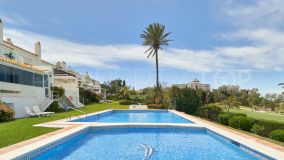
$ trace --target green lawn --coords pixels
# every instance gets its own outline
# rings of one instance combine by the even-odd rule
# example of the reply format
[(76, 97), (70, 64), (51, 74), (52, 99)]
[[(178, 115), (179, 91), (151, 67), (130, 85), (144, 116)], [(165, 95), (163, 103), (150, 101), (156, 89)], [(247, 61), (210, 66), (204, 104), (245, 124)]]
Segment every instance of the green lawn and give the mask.
[(242, 108), (240, 109), (230, 109), (230, 112), (238, 113), (242, 113), (247, 114), (248, 117), (251, 117), (257, 119), (272, 120), (284, 123), (284, 115), (277, 115), (273, 113), (265, 113), (253, 111), (252, 113), (251, 109), (246, 108)]
[[(68, 112), (60, 113), (53, 115), (55, 116), (47, 117), (41, 117), (27, 118), (19, 119), (9, 122), (4, 123), (0, 123), (0, 148), (19, 142), (48, 133), (57, 130), (56, 128), (33, 127), (33, 125), (50, 121), (58, 120), (59, 119), (68, 118), (71, 116), (79, 115), (83, 113), (81, 113), (77, 111), (70, 111)], [(89, 105), (81, 109), (82, 110), (88, 113), (96, 112), (99, 111), (107, 109), (126, 109), (129, 107), (125, 105), (119, 105), (118, 102), (112, 102), (111, 104), (107, 103), (99, 104), (95, 104)]]

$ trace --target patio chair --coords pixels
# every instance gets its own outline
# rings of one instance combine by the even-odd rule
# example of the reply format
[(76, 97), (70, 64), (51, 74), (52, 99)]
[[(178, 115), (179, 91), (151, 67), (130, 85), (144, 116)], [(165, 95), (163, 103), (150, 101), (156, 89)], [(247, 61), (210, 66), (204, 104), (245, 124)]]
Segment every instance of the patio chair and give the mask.
[(33, 106), (33, 111), (36, 113), (42, 114), (48, 116), (52, 115), (55, 113), (53, 112), (43, 112), (41, 111), (39, 106), (37, 105), (35, 106)]
[(37, 116), (39, 117), (44, 114), (37, 113), (31, 112), (33, 111), (29, 108), (31, 107), (25, 107), (25, 112), (26, 110), (27, 115), (32, 116), (30, 117)]

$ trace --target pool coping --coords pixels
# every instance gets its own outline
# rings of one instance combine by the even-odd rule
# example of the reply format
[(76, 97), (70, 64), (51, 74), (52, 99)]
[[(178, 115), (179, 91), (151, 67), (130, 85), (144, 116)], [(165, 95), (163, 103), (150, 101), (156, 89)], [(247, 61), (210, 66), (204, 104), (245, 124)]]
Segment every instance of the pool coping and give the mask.
[[(168, 111), (195, 123), (109, 123), (87, 122), (68, 122), (71, 118), (67, 118), (35, 125), (34, 126), (46, 127), (59, 128), (63, 129), (53, 132), (25, 141), (0, 149), (0, 160), (14, 159), (33, 151), (37, 149), (48, 145), (65, 137), (81, 131), (90, 127), (133, 127), (135, 126), (140, 127), (147, 126), (154, 127), (156, 126), (161, 127), (165, 126), (178, 127), (186, 127), (205, 128), (232, 140), (266, 155), (273, 158), (278, 159), (284, 159), (284, 146), (277, 149), (271, 146), (272, 143), (247, 135), (243, 137), (243, 133), (232, 130), (202, 119), (180, 112), (173, 110)], [(114, 109), (110, 109), (88, 114), (90, 116), (107, 112), (112, 111)], [(72, 120), (82, 118), (82, 115), (71, 117)]]
[[(271, 145), (277, 145), (263, 140), (248, 135), (244, 136), (243, 137), (244, 133), (243, 133), (226, 128), (220, 125), (215, 124), (211, 122), (195, 117), (184, 113), (172, 110), (171, 112), (175, 112), (178, 115), (185, 117), (189, 119), (193, 122), (202, 126), (214, 132), (232, 140), (244, 145), (259, 152), (276, 159), (284, 159), (284, 147), (280, 146), (282, 151), (276, 149), (271, 147)], [(259, 141), (266, 142), (266, 144), (259, 143), (261, 142)]]

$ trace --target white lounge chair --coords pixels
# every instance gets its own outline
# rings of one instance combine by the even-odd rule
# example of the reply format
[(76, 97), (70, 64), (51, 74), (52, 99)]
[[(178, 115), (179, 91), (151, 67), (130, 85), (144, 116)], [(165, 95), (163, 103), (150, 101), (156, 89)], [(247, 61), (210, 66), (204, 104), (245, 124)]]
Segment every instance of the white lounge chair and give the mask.
[(37, 106), (33, 106), (33, 111), (36, 113), (42, 114), (48, 116), (52, 115), (55, 113), (53, 112), (43, 112), (41, 111), (39, 106), (35, 105)]
[(148, 106), (147, 105), (143, 105), (139, 104), (137, 105), (129, 105), (129, 109), (132, 110), (147, 110), (148, 108)]
[(25, 112), (26, 110), (27, 115), (32, 116), (36, 116), (40, 117), (41, 116), (45, 114), (43, 114), (32, 112), (32, 111), (29, 107), (25, 107)]

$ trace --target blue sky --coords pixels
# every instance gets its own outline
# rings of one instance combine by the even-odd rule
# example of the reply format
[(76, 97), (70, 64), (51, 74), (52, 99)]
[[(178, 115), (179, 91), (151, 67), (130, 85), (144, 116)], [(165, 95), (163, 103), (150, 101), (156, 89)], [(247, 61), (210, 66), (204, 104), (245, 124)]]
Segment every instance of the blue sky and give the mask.
[(280, 0), (157, 0), (106, 0), (102, 1), (94, 0), (71, 1), (67, 0), (28, 0), (24, 1), (10, 0), (2, 0), (0, 7), (0, 16), (4, 23), (4, 37), (11, 37), (14, 43), (29, 50), (33, 51), (34, 42), (37, 40), (41, 41), (44, 59), (53, 63), (64, 60), (75, 69), (84, 74), (87, 70), (96, 79), (102, 82), (116, 78), (126, 79), (129, 84), (137, 89), (148, 86), (152, 86), (155, 82), (155, 68), (153, 59), (149, 59), (143, 54), (146, 48), (141, 45), (142, 40), (138, 37), (147, 25), (154, 22), (159, 22), (165, 25), (167, 31), (172, 32), (170, 39), (174, 40), (161, 53), (160, 59), (161, 81), (169, 85), (173, 83), (185, 83), (197, 78), (206, 83), (210, 83), (214, 89), (223, 84), (239, 85), (244, 88), (259, 88), (262, 93), (280, 93), (281, 89), (277, 84), (284, 81), (283, 69), (284, 55), (284, 1)]

